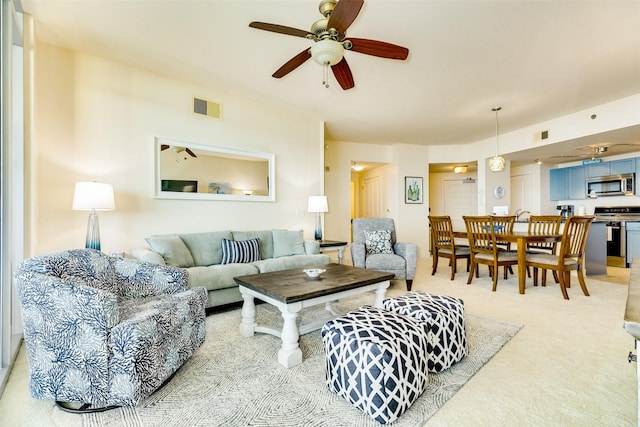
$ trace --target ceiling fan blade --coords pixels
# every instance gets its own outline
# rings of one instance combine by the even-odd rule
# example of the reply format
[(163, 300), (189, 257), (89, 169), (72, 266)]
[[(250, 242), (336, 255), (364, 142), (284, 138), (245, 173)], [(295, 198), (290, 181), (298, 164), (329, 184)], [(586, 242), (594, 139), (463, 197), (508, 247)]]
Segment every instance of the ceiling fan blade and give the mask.
[(249, 25), (250, 27), (263, 30), (268, 31), (294, 36), (306, 38), (310, 34), (309, 31), (302, 30), (291, 27), (276, 24), (272, 24), (260, 22), (251, 22)]
[(297, 68), (309, 59), (311, 55), (308, 48), (307, 48), (295, 56), (278, 69), (271, 77), (278, 78), (283, 77)]
[(355, 86), (353, 76), (349, 66), (344, 58), (341, 61), (331, 67), (331, 68), (336, 79), (342, 88), (342, 89), (347, 90), (352, 88)]
[(335, 28), (340, 34), (344, 34), (349, 26), (353, 23), (360, 11), (364, 3), (364, 0), (339, 0), (331, 14), (326, 28)]
[(197, 158), (196, 154), (189, 148), (185, 148), (185, 151), (191, 156), (195, 158)]
[(367, 39), (357, 38), (347, 38), (352, 44), (351, 51), (357, 52), (384, 58), (404, 60), (408, 57), (409, 50), (404, 47), (385, 42)]
[(169, 148), (170, 148), (170, 146), (166, 144), (161, 144), (161, 151), (165, 150)]

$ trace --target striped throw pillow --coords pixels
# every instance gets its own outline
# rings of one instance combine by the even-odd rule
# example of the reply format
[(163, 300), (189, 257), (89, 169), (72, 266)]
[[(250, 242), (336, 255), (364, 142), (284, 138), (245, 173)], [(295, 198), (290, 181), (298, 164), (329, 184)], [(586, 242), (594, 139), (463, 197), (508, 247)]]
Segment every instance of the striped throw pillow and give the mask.
[(247, 263), (260, 260), (259, 247), (259, 239), (257, 238), (247, 240), (235, 241), (222, 238), (222, 259), (221, 264), (240, 263)]

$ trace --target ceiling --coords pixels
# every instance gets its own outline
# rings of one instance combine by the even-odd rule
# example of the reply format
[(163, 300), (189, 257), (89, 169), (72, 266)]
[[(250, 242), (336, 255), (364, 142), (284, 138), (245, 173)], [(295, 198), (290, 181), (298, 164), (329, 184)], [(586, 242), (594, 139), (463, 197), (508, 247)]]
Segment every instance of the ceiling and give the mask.
[[(37, 37), (40, 41), (99, 56), (214, 89), (224, 88), (254, 100), (302, 111), (326, 121), (326, 139), (379, 144), (403, 143), (428, 145), (465, 144), (495, 136), (495, 116), (491, 109), (500, 105), (500, 132), (508, 132), (640, 93), (640, 1), (492, 1), (478, 0), (466, 1), (368, 0), (347, 32), (348, 36), (385, 41), (407, 47), (411, 51), (406, 61), (390, 60), (347, 51), (345, 55), (355, 78), (355, 88), (344, 92), (331, 74), (328, 89), (322, 85), (322, 67), (310, 60), (280, 80), (270, 75), (287, 61), (313, 43), (307, 39), (249, 28), (250, 21), (261, 21), (307, 30), (320, 17), (317, 0), (228, 0), (21, 0), (22, 9), (35, 17)], [(535, 158), (578, 154), (591, 157), (590, 145), (621, 144), (610, 152), (639, 151), (640, 128), (579, 140), (567, 145), (546, 147), (547, 152), (519, 153), (509, 157), (514, 161), (530, 161)]]

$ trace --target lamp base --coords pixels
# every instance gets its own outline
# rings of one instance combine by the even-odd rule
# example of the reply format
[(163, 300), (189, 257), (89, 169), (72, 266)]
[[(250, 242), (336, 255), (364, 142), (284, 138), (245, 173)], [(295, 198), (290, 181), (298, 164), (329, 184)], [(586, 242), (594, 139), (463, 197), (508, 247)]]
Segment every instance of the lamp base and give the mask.
[(98, 217), (94, 210), (89, 216), (88, 224), (87, 229), (86, 242), (85, 247), (91, 249), (100, 250), (100, 241), (99, 228)]
[(323, 236), (322, 235), (322, 230), (321, 217), (319, 212), (318, 211), (317, 215), (315, 232), (314, 236), (316, 241), (321, 241)]

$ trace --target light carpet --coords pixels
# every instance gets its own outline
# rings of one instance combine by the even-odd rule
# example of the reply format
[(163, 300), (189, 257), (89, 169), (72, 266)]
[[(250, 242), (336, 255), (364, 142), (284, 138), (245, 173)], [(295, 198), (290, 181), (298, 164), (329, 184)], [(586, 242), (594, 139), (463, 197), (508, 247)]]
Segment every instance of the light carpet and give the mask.
[[(379, 426), (377, 422), (328, 390), (325, 384), (324, 351), (319, 330), (300, 337), (300, 346), (303, 353), (303, 363), (291, 369), (284, 368), (277, 361), (280, 339), (270, 335), (258, 334), (247, 339), (239, 334), (240, 308), (226, 312), (213, 314), (207, 317), (207, 337), (204, 344), (167, 384), (135, 408), (120, 408), (101, 413), (83, 415), (84, 426), (239, 426)], [(396, 421), (389, 426), (421, 426), (521, 329), (522, 325), (466, 314), (465, 316), (469, 349), (469, 355), (451, 368), (439, 374), (430, 374), (428, 390)], [(276, 308), (262, 303), (256, 308), (257, 320), (260, 324), (281, 325), (282, 321)], [(370, 294), (341, 301), (338, 306), (345, 311), (374, 301)], [(302, 320), (315, 319), (326, 314), (321, 306), (303, 310)]]

